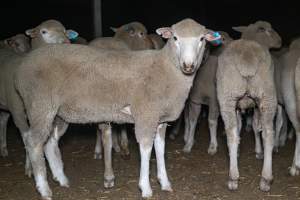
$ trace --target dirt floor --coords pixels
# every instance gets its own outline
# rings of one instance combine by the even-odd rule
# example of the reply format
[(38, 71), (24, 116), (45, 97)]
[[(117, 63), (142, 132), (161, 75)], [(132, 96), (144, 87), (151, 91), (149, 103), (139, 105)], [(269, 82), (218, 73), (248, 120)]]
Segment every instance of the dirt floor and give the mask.
[[(294, 142), (289, 140), (285, 147), (280, 149), (279, 154), (274, 154), (273, 169), (274, 180), (271, 191), (267, 193), (262, 192), (258, 189), (262, 164), (261, 160), (256, 160), (254, 150), (254, 139), (253, 134), (242, 133), (239, 163), (240, 179), (238, 191), (232, 192), (228, 191), (226, 183), (228, 176), (228, 159), (226, 139), (222, 134), (218, 134), (219, 150), (215, 156), (207, 155), (208, 139), (208, 132), (207, 121), (203, 120), (199, 126), (195, 144), (190, 154), (182, 153), (183, 138), (181, 133), (175, 141), (167, 139), (166, 144), (166, 161), (168, 174), (173, 187), (174, 193), (162, 192), (156, 178), (156, 171), (155, 156), (153, 155), (151, 161), (151, 183), (153, 191), (153, 199), (191, 200), (196, 199), (214, 199), (219, 200), (252, 199), (256, 200), (263, 199), (270, 200), (291, 199), (300, 199), (300, 177), (289, 177), (288, 168), (291, 164), (294, 151)], [(124, 161), (119, 154), (114, 153), (113, 160), (114, 171), (116, 176), (115, 187), (111, 189), (103, 189), (103, 160), (94, 160), (93, 155), (95, 140), (95, 129), (90, 126), (81, 127), (73, 126), (62, 139), (60, 144), (65, 165), (65, 171), (71, 183), (71, 188), (63, 188), (53, 181), (48, 168), (48, 179), (53, 192), (53, 200), (89, 200), (112, 199), (141, 199), (141, 194), (138, 188), (139, 164), (139, 157), (137, 145), (133, 136), (130, 137), (131, 159)], [(24, 175), (24, 150), (22, 141), (15, 127), (11, 125), (8, 131), (8, 142), (9, 156), (5, 158), (0, 157), (0, 199), (11, 200), (33, 200), (39, 198), (34, 186), (34, 181)]]

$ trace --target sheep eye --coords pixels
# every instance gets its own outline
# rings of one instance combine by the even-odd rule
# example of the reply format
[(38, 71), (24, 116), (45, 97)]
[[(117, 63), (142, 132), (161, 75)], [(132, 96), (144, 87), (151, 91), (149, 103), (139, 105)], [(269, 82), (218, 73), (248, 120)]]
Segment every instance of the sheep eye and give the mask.
[(201, 36), (200, 41), (203, 41), (204, 39), (204, 37), (202, 37)]
[(178, 39), (175, 35), (173, 38), (176, 42)]
[(42, 34), (46, 34), (48, 32), (46, 30), (42, 30), (41, 32)]

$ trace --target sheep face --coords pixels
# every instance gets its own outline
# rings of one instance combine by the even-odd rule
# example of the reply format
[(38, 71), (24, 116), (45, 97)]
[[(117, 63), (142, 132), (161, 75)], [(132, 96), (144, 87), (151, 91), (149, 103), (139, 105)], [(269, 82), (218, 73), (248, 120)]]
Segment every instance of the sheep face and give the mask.
[(199, 67), (202, 61), (204, 50), (205, 50), (207, 31), (204, 26), (201, 25), (191, 19), (186, 19), (170, 27), (166, 27), (157, 29), (157, 33), (164, 38), (168, 39), (168, 42), (178, 62), (179, 66), (181, 70), (184, 74), (189, 75), (194, 74)]
[(245, 26), (233, 27), (233, 29), (237, 31), (242, 33), (242, 38), (244, 39), (248, 39), (256, 41), (262, 45), (267, 47), (270, 48), (280, 48), (282, 43), (281, 37), (279, 35), (272, 27), (270, 23), (263, 21), (258, 21), (253, 24), (248, 25), (250, 26)]
[(5, 40), (5, 44), (12, 48), (16, 53), (25, 53), (29, 51), (31, 47), (30, 46), (29, 38), (22, 34), (18, 34), (18, 35), (12, 37)]
[(28, 35), (32, 38), (39, 38), (46, 43), (52, 44), (57, 43), (57, 44), (64, 43), (70, 43), (69, 39), (67, 38), (66, 31), (65, 27), (59, 22), (54, 20), (50, 20), (43, 22), (43, 23), (35, 28), (27, 30), (26, 33)]

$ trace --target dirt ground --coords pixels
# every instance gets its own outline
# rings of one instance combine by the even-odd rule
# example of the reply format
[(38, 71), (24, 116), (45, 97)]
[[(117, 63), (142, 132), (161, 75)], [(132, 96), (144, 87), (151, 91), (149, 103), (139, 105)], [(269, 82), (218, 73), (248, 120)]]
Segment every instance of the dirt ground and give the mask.
[[(161, 191), (156, 178), (156, 165), (154, 152), (151, 161), (151, 183), (153, 191), (153, 199), (187, 200), (200, 199), (232, 200), (239, 199), (252, 199), (256, 200), (263, 199), (269, 200), (294, 199), (300, 199), (300, 177), (289, 177), (288, 168), (291, 164), (294, 151), (294, 142), (289, 140), (285, 147), (280, 149), (279, 153), (273, 155), (273, 169), (274, 181), (270, 192), (266, 193), (262, 192), (258, 189), (259, 184), (262, 161), (256, 160), (254, 150), (254, 139), (253, 134), (243, 133), (241, 142), (239, 163), (240, 179), (238, 191), (232, 192), (228, 191), (226, 183), (228, 176), (228, 158), (226, 140), (219, 129), (218, 141), (219, 145), (218, 153), (213, 156), (207, 155), (208, 139), (208, 132), (207, 121), (202, 120), (197, 131), (195, 144), (190, 154), (182, 153), (183, 139), (182, 132), (175, 141), (167, 139), (166, 144), (166, 161), (168, 173), (174, 192), (170, 193)], [(62, 139), (60, 145), (63, 155), (63, 160), (65, 164), (65, 171), (71, 183), (71, 188), (63, 188), (53, 181), (48, 168), (48, 176), (49, 184), (53, 191), (53, 200), (89, 200), (112, 199), (141, 199), (141, 194), (138, 188), (139, 164), (139, 157), (137, 144), (132, 134), (130, 138), (131, 159), (124, 161), (119, 154), (114, 153), (113, 160), (114, 171), (116, 176), (115, 187), (111, 189), (103, 189), (103, 160), (94, 160), (93, 155), (95, 140), (95, 127), (87, 126), (72, 126)], [(15, 127), (11, 124), (8, 130), (8, 142), (9, 156), (5, 158), (0, 157), (0, 199), (11, 200), (33, 200), (39, 198), (34, 186), (34, 181), (24, 175), (24, 165), (25, 157), (22, 141)]]

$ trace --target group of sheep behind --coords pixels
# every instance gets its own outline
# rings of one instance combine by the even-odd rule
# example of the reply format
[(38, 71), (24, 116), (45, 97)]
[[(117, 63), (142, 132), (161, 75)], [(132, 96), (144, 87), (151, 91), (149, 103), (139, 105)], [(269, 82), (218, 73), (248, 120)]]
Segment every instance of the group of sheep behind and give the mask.
[[(165, 145), (165, 135), (167, 123), (183, 117), (185, 122), (184, 151), (190, 152), (194, 142), (194, 133), (202, 104), (210, 106), (208, 119), (211, 138), (208, 153), (214, 155), (217, 151), (217, 125), (220, 114), (224, 122), (230, 159), (228, 189), (233, 190), (238, 188), (239, 173), (237, 164), (238, 148), (242, 123), (241, 115), (248, 109), (253, 109), (252, 125), (256, 141), (256, 157), (264, 160), (260, 185), (261, 191), (269, 191), (272, 179), (272, 152), (285, 142), (280, 135), (286, 135), (287, 115), (292, 124), (296, 134), (296, 145), (294, 159), (290, 171), (290, 175), (298, 175), (300, 167), (300, 87), (296, 77), (300, 72), (300, 44), (297, 39), (291, 44), (289, 49), (279, 55), (271, 52), (270, 48), (281, 48), (281, 38), (268, 22), (259, 21), (246, 27), (233, 28), (243, 34), (240, 40), (234, 40), (226, 33), (220, 31), (222, 38), (222, 46), (211, 49), (209, 42), (217, 41), (213, 32), (191, 19), (185, 19), (171, 26), (157, 29), (157, 35), (148, 33), (144, 25), (138, 22), (134, 22), (112, 29), (115, 33), (114, 37), (97, 38), (87, 44), (85, 40), (78, 37), (70, 41), (69, 34), (75, 32), (66, 29), (62, 24), (54, 20), (49, 20), (26, 32), (30, 40), (24, 34), (20, 34), (0, 42), (0, 144), (2, 157), (8, 155), (6, 144), (6, 126), (10, 113), (19, 130), (26, 148), (26, 158), (25, 173), (30, 176), (33, 172), (37, 188), (43, 199), (52, 199), (52, 193), (48, 184), (44, 156), (46, 156), (54, 179), (62, 186), (69, 187), (69, 182), (64, 173), (63, 164), (58, 144), (60, 138), (65, 132), (69, 123), (99, 123), (94, 157), (99, 160), (102, 156), (102, 141), (103, 143), (105, 168), (104, 177), (104, 187), (114, 187), (114, 178), (111, 153), (113, 147), (118, 153), (121, 149), (123, 156), (129, 156), (127, 132), (121, 124), (128, 123), (135, 124), (135, 135), (139, 144), (141, 160), (139, 186), (142, 192), (142, 197), (152, 197), (152, 192), (149, 179), (149, 161), (154, 143), (157, 163), (157, 176), (163, 190), (172, 191), (165, 167), (164, 153)], [(121, 135), (111, 130), (111, 122), (121, 125)], [(70, 42), (83, 44), (61, 44)], [(166, 45), (161, 37), (167, 39)], [(259, 141), (261, 133), (263, 143)], [(180, 117), (182, 110), (184, 114)]]

